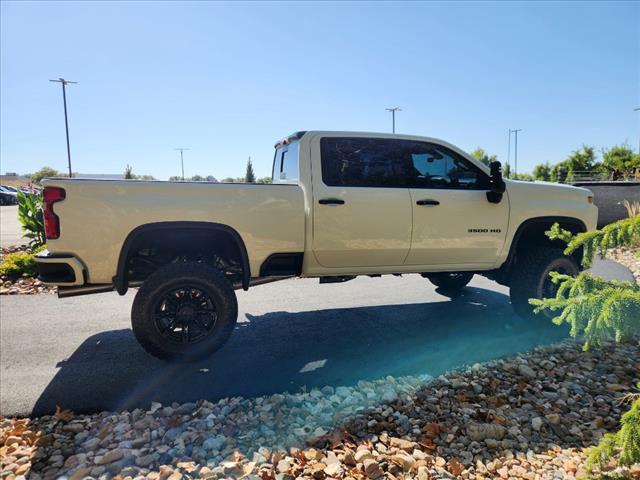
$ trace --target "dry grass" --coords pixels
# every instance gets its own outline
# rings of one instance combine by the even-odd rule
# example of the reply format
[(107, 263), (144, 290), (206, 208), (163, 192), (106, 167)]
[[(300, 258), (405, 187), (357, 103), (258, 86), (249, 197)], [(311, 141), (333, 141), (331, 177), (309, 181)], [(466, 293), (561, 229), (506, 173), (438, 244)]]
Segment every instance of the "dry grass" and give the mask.
[(630, 201), (625, 199), (622, 203), (626, 210), (629, 218), (632, 218), (640, 214), (640, 201)]

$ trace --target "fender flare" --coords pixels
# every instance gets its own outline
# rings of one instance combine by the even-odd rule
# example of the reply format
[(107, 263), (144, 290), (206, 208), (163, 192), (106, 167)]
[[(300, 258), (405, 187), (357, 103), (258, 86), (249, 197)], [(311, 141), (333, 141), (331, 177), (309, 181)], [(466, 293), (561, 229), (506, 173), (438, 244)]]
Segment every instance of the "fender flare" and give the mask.
[(555, 216), (543, 216), (530, 218), (520, 223), (512, 240), (509, 249), (509, 253), (503, 266), (509, 269), (511, 267), (515, 257), (517, 246), (525, 230), (532, 225), (542, 223), (548, 223), (552, 224), (556, 222), (565, 227), (572, 225), (576, 227), (577, 232), (587, 232), (586, 224), (581, 220), (575, 217)]
[(247, 251), (244, 243), (239, 233), (230, 226), (213, 222), (191, 221), (168, 221), (164, 222), (150, 223), (141, 225), (132, 230), (127, 236), (121, 247), (118, 262), (116, 275), (112, 280), (115, 289), (120, 295), (124, 295), (128, 289), (128, 281), (126, 271), (126, 260), (135, 241), (139, 236), (150, 231), (158, 231), (175, 229), (182, 230), (194, 230), (196, 229), (223, 232), (231, 236), (239, 249), (243, 271), (242, 282), (242, 289), (248, 290), (250, 282), (250, 269)]

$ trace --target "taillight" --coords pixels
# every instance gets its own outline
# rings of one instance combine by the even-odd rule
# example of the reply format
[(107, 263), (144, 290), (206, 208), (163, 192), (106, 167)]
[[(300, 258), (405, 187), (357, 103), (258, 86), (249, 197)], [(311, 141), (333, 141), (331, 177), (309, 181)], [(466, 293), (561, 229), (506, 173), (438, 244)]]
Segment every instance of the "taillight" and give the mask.
[(65, 199), (65, 190), (57, 187), (45, 187), (43, 191), (43, 211), (46, 239), (57, 239), (60, 235), (60, 226), (59, 217), (53, 212), (53, 204), (61, 201)]

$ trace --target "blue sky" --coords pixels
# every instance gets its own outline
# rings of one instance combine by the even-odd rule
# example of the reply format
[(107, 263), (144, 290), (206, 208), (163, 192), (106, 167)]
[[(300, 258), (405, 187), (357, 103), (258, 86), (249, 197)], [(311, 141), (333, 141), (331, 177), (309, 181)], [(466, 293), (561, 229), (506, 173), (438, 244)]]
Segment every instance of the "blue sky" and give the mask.
[(600, 149), (627, 141), (637, 149), (640, 132), (640, 90), (640, 2), (431, 3), (329, 3), (93, 2), (3, 2), (1, 8), (1, 170), (28, 173), (46, 165), (66, 170), (66, 151), (60, 86), (47, 80), (61, 76), (80, 82), (67, 88), (73, 168), (82, 173), (121, 173), (129, 163), (137, 174), (151, 174), (163, 180), (180, 172), (178, 145), (192, 148), (185, 153), (185, 175), (213, 175), (218, 178), (243, 175), (247, 156), (251, 156), (258, 176), (270, 175), (274, 141), (294, 131), (308, 129), (390, 131), (392, 118), (383, 108), (398, 105), (404, 110), (397, 115), (397, 132), (439, 137), (470, 151), (478, 145), (506, 160), (508, 128), (523, 128), (519, 136), (519, 171), (529, 171), (537, 162), (558, 161), (585, 142)]

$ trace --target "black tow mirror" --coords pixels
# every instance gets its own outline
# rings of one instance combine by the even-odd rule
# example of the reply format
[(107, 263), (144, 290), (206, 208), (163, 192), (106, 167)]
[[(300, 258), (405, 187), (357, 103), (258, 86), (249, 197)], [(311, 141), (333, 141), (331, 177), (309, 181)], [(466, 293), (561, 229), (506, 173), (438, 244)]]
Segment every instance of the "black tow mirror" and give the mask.
[(502, 167), (500, 161), (494, 161), (490, 163), (490, 190), (487, 194), (487, 198), (489, 202), (494, 203), (499, 203), (502, 199), (504, 191), (505, 193), (506, 186), (502, 174)]

